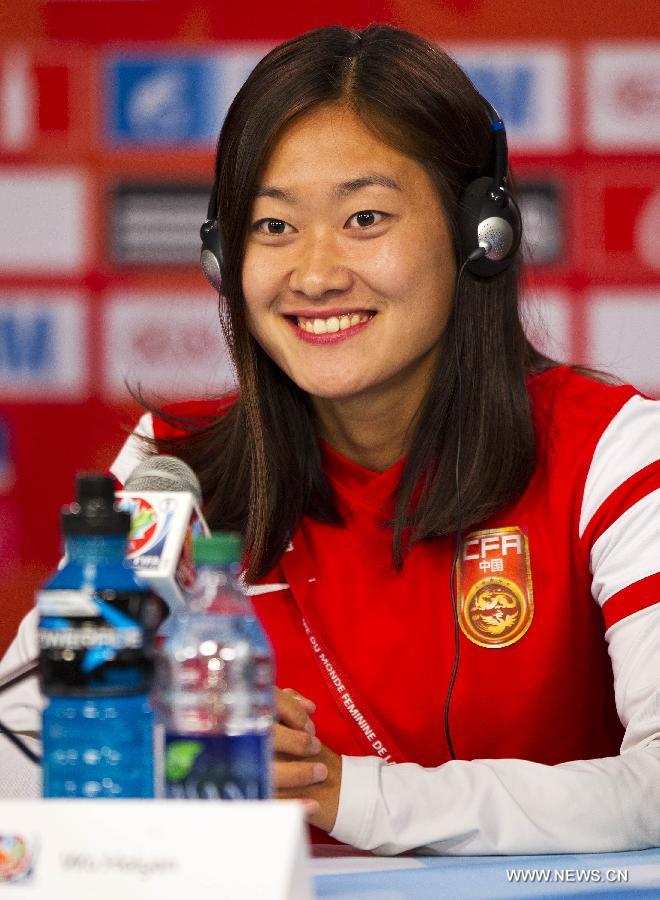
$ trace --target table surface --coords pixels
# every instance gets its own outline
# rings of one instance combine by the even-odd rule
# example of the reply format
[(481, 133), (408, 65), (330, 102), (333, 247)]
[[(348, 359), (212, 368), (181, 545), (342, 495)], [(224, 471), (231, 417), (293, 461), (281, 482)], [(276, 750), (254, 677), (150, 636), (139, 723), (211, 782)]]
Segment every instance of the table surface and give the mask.
[[(660, 898), (660, 849), (621, 853), (543, 856), (439, 857), (415, 856), (379, 857), (338, 844), (312, 846), (311, 869), (316, 897), (344, 900), (485, 900), (542, 898), (591, 897), (606, 898), (615, 897)], [(0, 797), (39, 797), (34, 766), (19, 754), (11, 754), (17, 765), (9, 779), (6, 771), (0, 772)], [(6, 769), (6, 739), (0, 735), (0, 760)], [(2, 781), (7, 781), (7, 793), (2, 790)]]
[(463, 900), (540, 897), (547, 898), (586, 897), (660, 897), (660, 849), (620, 853), (540, 856), (441, 857), (414, 856), (378, 857), (349, 848), (318, 844), (312, 851), (311, 867), (316, 897), (340, 900)]

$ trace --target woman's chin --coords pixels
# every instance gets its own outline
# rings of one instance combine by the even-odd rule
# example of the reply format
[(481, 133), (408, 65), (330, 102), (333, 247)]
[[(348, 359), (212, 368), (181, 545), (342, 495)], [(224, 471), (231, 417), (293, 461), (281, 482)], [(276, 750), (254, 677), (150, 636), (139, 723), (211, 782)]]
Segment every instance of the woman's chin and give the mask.
[(298, 386), (311, 397), (321, 400), (330, 401), (344, 401), (358, 396), (365, 390), (366, 386), (353, 380), (325, 378), (312, 380), (306, 379)]

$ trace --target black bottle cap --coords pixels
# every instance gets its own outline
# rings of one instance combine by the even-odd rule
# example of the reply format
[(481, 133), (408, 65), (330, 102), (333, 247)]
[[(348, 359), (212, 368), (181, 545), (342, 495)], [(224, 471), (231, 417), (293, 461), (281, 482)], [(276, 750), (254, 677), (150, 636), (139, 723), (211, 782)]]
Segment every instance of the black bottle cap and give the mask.
[(76, 502), (62, 509), (62, 529), (65, 536), (103, 535), (127, 536), (130, 529), (131, 517), (129, 512), (115, 509), (114, 480), (109, 476), (93, 473), (84, 473), (76, 477)]

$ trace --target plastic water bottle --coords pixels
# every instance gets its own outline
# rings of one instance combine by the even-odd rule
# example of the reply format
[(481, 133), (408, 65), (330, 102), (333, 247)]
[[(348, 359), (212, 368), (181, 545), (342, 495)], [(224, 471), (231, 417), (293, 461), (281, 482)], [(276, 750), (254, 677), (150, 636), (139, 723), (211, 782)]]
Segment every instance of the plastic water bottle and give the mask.
[(102, 475), (88, 475), (77, 478), (77, 502), (61, 513), (66, 553), (65, 564), (38, 593), (41, 686), (47, 702), (43, 715), (43, 792), (44, 797), (154, 797), (153, 738), (153, 712), (149, 695), (153, 686), (155, 633), (164, 611), (161, 603), (124, 562), (131, 515), (114, 509), (114, 480)]
[(197, 576), (189, 598), (188, 611), (177, 617), (163, 646), (159, 709), (164, 729), (164, 792), (167, 797), (182, 799), (265, 799), (270, 798), (271, 736), (273, 717), (273, 660), (271, 648), (249, 598), (242, 590), (238, 580), (241, 556), (241, 537), (234, 533), (216, 533), (209, 538), (195, 540), (193, 550)]

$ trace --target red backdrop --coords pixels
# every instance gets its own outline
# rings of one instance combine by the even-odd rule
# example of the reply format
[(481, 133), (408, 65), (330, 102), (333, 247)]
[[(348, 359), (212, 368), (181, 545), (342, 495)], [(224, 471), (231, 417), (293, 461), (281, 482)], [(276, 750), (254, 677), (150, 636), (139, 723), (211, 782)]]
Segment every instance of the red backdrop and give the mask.
[[(570, 8), (561, 0), (548, 0), (541, 13), (525, 0), (501, 4), (485, 0), (388, 0), (336, 0), (321, 9), (307, 2), (244, 4), (197, 2), (27, 0), (11, 5), (4, 1), (0, 47), (0, 526), (0, 653), (59, 555), (58, 508), (70, 500), (76, 471), (107, 467), (139, 409), (122, 386), (124, 377), (163, 397), (208, 392), (230, 378), (217, 333), (215, 302), (196, 267), (197, 235), (211, 178), (214, 135), (223, 111), (247, 70), (268, 46), (313, 27), (337, 22), (358, 27), (373, 21), (392, 22), (434, 39), (454, 53), (507, 119), (514, 165), (521, 183), (533, 264), (529, 269), (530, 325), (556, 356), (608, 366), (652, 393), (660, 393), (660, 268), (656, 248), (660, 220), (660, 7), (655, 0), (639, 0), (634, 10), (623, 0), (582, 0)], [(539, 330), (537, 311), (547, 324)]]

